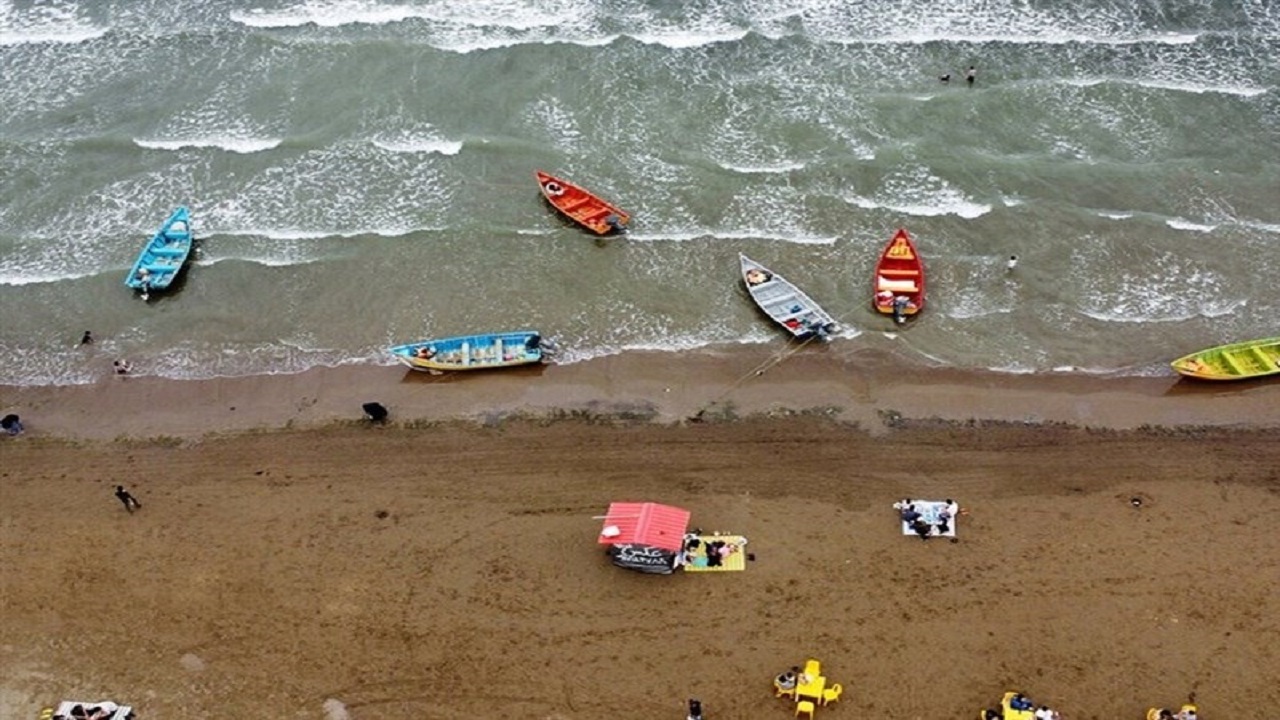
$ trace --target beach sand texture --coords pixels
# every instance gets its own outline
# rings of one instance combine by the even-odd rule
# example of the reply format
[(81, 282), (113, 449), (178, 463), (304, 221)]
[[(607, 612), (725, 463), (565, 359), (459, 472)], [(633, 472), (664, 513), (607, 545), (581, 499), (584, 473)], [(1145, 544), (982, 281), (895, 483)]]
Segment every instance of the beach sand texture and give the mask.
[[(735, 412), (706, 413), (707, 423), (666, 422), (741, 377), (733, 359), (665, 363), (634, 358), (545, 370), (539, 378), (417, 379), (388, 368), (338, 370), (326, 377), (181, 384), (189, 396), (165, 414), (172, 431), (159, 433), (128, 398), (158, 400), (160, 384), (135, 377), (82, 388), (7, 389), (32, 431), (0, 444), (0, 685), (0, 717), (27, 718), (58, 698), (111, 698), (137, 706), (140, 718), (325, 718), (338, 700), (351, 718), (680, 718), (686, 698), (701, 697), (709, 719), (791, 717), (787, 701), (772, 697), (771, 676), (814, 656), (846, 695), (822, 717), (967, 718), (1017, 688), (1071, 718), (1140, 718), (1147, 704), (1174, 704), (1195, 690), (1205, 717), (1245, 720), (1278, 706), (1280, 537), (1280, 463), (1274, 386), (1171, 392), (1172, 381), (1003, 379), (936, 374), (923, 384), (877, 372), (840, 381), (837, 369), (818, 366), (740, 388)], [(596, 542), (600, 515), (613, 500), (651, 500), (689, 507), (699, 528), (744, 533), (756, 558), (744, 573), (653, 577), (613, 568)], [(955, 544), (902, 537), (891, 504), (902, 496), (955, 497), (968, 511)], [(334, 422), (347, 395), (388, 402), (395, 422), (382, 429)], [(144, 506), (130, 516), (111, 495), (116, 483), (128, 486)], [(542, 418), (500, 419), (481, 408), (534, 408)], [(639, 420), (610, 421), (622, 408), (657, 408)], [(816, 401), (826, 383), (843, 389), (821, 411)], [(273, 417), (265, 397), (291, 406), (289, 418)], [(1040, 422), (1018, 420), (1024, 405), (1040, 408)], [(663, 378), (682, 384), (672, 394), (649, 386)], [(1105, 418), (1071, 428), (1058, 417)], [(546, 410), (557, 393), (561, 409), (553, 421)]]

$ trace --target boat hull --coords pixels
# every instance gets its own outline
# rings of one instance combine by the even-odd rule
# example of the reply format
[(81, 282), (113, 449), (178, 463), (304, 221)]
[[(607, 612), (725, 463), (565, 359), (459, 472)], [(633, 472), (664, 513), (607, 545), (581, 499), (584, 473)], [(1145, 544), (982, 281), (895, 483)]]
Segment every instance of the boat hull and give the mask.
[(1270, 376), (1280, 374), (1280, 337), (1240, 342), (1201, 350), (1173, 361), (1170, 366), (1181, 375), (1201, 380), (1216, 381), (1232, 381)]
[(899, 229), (885, 247), (876, 265), (873, 280), (873, 307), (881, 314), (892, 315), (900, 322), (921, 312), (925, 303), (925, 275), (923, 263), (914, 243), (905, 229)]
[(816, 336), (827, 336), (836, 331), (836, 324), (833, 318), (806, 294), (791, 282), (757, 262), (740, 253), (741, 276), (746, 289), (758, 308), (794, 337), (805, 339)]
[(621, 209), (579, 186), (545, 172), (538, 170), (535, 174), (543, 197), (560, 213), (579, 225), (600, 235), (605, 235), (625, 229), (630, 220), (630, 215)]
[(193, 242), (188, 208), (179, 207), (165, 222), (159, 230), (143, 248), (125, 280), (125, 285), (142, 293), (144, 299), (150, 292), (166, 290), (172, 286), (183, 270), (191, 253)]
[(528, 330), (502, 333), (482, 334), (431, 339), (392, 347), (389, 351), (397, 361), (414, 370), (429, 372), (451, 372), (513, 367), (547, 362), (550, 353), (549, 345), (537, 331)]

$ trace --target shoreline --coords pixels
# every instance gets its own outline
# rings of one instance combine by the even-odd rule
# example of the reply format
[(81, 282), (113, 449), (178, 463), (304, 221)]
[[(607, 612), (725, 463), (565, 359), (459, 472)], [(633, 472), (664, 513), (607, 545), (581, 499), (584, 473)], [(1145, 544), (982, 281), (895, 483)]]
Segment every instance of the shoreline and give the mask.
[(773, 365), (781, 355), (757, 349), (723, 349), (692, 353), (628, 352), (572, 364), (457, 373), (435, 376), (395, 366), (365, 365), (315, 368), (296, 374), (186, 380), (139, 376), (110, 376), (88, 386), (0, 386), (1, 411), (21, 415), (29, 436), (103, 440), (119, 438), (194, 437), (215, 433), (307, 428), (362, 419), (361, 404), (374, 400), (390, 408), (392, 425), (462, 420), (488, 424), (512, 417), (548, 418), (587, 417), (666, 423), (814, 412), (876, 433), (895, 418), (1063, 424), (1121, 430), (1149, 426), (1280, 426), (1280, 382), (1201, 383), (1174, 377), (1099, 377), (1071, 373), (1013, 374), (924, 367), (902, 363), (882, 351), (867, 350), (847, 355), (821, 351), (796, 353)]

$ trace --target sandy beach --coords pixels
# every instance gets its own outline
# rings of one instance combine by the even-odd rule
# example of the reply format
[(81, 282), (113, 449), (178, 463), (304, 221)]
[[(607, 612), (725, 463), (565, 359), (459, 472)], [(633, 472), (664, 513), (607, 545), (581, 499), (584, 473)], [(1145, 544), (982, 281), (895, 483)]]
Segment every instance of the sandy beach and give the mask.
[[(413, 718), (679, 719), (687, 697), (702, 698), (709, 720), (792, 717), (787, 700), (773, 698), (771, 676), (812, 656), (846, 694), (819, 717), (970, 718), (1012, 688), (1059, 709), (1067, 720), (1136, 718), (1151, 704), (1175, 704), (1195, 691), (1205, 718), (1260, 719), (1278, 705), (1280, 539), (1270, 520), (1280, 514), (1280, 384), (1191, 385), (1168, 378), (990, 375), (898, 366), (888, 357), (803, 352), (770, 369), (770, 354), (630, 354), (574, 365), (474, 376), (430, 377), (388, 367), (343, 367), (295, 375), (188, 382), (115, 376), (88, 387), (2, 388), (2, 411), (21, 413), (29, 432), (0, 444), (0, 718), (29, 718), (59, 698), (110, 699), (135, 705), (141, 718)], [(600, 516), (614, 500), (650, 500), (688, 507), (698, 528), (744, 533), (755, 558), (743, 573), (646, 576), (612, 567), (596, 542)], [(966, 510), (955, 543), (903, 537), (890, 505), (903, 496), (957, 499)], [(359, 405), (373, 399), (392, 409), (386, 428), (360, 422)], [(143, 506), (131, 515), (111, 495), (116, 483), (128, 486)]]

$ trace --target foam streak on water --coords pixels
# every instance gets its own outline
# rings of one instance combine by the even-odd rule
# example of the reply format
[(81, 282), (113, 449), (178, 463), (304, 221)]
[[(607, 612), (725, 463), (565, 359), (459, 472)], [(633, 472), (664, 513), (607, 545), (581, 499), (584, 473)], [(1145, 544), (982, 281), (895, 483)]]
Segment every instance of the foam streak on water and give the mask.
[[(0, 1), (0, 343), (0, 383), (88, 383), (126, 355), (141, 374), (187, 377), (293, 372), (317, 365), (384, 361), (385, 346), (422, 337), (531, 326), (558, 338), (569, 362), (634, 348), (693, 352), (786, 340), (747, 300), (737, 280), (736, 255), (743, 251), (796, 281), (846, 328), (824, 351), (845, 353), (879, 345), (926, 362), (1027, 372), (1066, 368), (1145, 373), (1199, 347), (1274, 333), (1280, 290), (1262, 279), (1280, 272), (1280, 10), (1266, 0), (1087, 0), (1075, 3), (787, 0), (432, 0), (123, 0), (110, 4)], [(123, 287), (123, 275), (148, 237), (177, 204), (190, 206), (201, 247), (177, 291), (144, 305)], [(882, 246), (900, 225), (911, 230), (927, 260), (929, 304), (923, 316), (895, 329), (869, 308), (871, 268)], [(630, 237), (600, 241), (553, 216), (537, 193), (532, 173), (541, 167), (593, 189), (634, 215)], [(103, 339), (89, 354), (74, 345), (86, 326)], [(961, 78), (976, 65), (974, 88)]]

